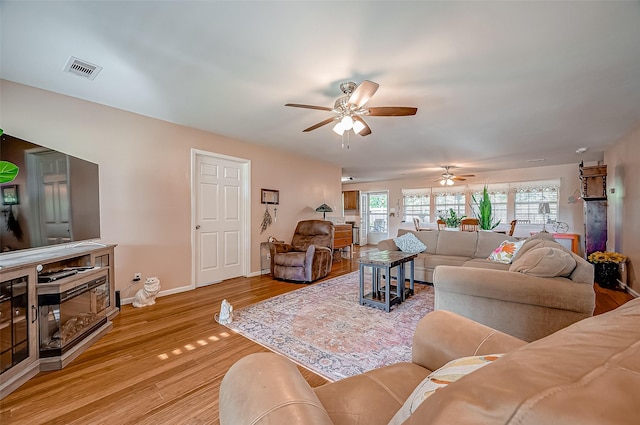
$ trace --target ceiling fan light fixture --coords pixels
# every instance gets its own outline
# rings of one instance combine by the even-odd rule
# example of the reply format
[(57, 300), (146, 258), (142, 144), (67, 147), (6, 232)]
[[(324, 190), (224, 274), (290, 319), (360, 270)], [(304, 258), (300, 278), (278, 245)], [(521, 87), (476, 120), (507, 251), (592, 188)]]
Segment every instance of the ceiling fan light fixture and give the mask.
[(350, 115), (346, 115), (341, 119), (341, 123), (345, 131), (351, 130), (353, 128), (354, 124), (354, 122)]
[(454, 181), (450, 177), (446, 177), (442, 176), (444, 177), (440, 180), (440, 184), (444, 186), (450, 186), (454, 185)]
[(356, 134), (360, 134), (360, 133), (365, 127), (365, 125), (360, 121), (355, 120), (353, 124), (353, 130)]
[(339, 135), (342, 136), (345, 131), (344, 124), (343, 126), (342, 122), (338, 122), (333, 128), (333, 131)]

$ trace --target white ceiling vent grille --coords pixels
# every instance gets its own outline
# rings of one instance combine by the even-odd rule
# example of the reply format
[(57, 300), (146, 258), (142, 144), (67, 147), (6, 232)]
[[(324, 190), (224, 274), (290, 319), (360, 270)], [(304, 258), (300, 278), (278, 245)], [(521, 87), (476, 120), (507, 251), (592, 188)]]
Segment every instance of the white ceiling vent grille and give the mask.
[(72, 56), (71, 56), (65, 66), (64, 71), (92, 80), (93, 80), (102, 69), (102, 67), (98, 66)]

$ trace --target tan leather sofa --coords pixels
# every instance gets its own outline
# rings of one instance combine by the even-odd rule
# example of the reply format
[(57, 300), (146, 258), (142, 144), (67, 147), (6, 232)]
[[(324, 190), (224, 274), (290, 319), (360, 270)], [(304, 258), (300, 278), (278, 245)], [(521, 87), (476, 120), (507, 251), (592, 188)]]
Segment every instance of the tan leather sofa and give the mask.
[[(419, 281), (433, 283), (433, 272), (438, 265), (462, 266), (471, 261), (474, 266), (504, 270), (508, 270), (510, 266), (485, 260), (498, 245), (505, 240), (516, 241), (516, 238), (500, 233), (483, 231), (475, 232), (448, 231), (444, 230), (417, 231), (405, 229), (398, 229), (398, 237), (410, 232), (426, 245), (426, 250), (420, 253), (414, 261), (414, 278)], [(378, 250), (400, 250), (392, 239), (386, 239), (377, 244)]]
[(232, 366), (221, 383), (219, 404), (221, 425), (266, 424), (289, 424), (380, 425), (388, 423), (417, 385), (430, 373), (453, 359), (471, 355), (508, 353), (491, 363), (438, 390), (418, 406), (403, 424), (440, 425), (507, 425), (590, 425), (636, 425), (640, 415), (640, 299), (635, 299), (609, 313), (585, 319), (542, 339), (529, 344), (450, 312), (438, 311), (430, 313), (419, 322), (414, 336), (412, 362), (396, 364), (314, 388), (309, 386), (293, 363), (281, 356), (271, 353), (251, 354)]
[[(539, 339), (582, 319), (592, 316), (595, 306), (595, 293), (593, 287), (593, 266), (555, 241), (550, 233), (540, 233), (527, 239), (517, 253), (511, 265), (485, 259), (504, 239), (505, 235), (486, 232), (469, 232), (431, 231), (413, 233), (430, 234), (429, 238), (436, 239), (434, 253), (429, 255), (429, 244), (426, 251), (418, 255), (418, 259), (423, 258), (423, 271), (431, 275), (435, 290), (435, 309), (451, 311), (526, 341)], [(513, 266), (526, 261), (539, 248), (550, 248), (559, 255), (564, 254), (564, 258), (575, 263), (565, 274), (557, 276), (554, 269), (533, 270), (530, 264), (521, 271), (515, 271)], [(378, 249), (396, 247), (391, 238), (391, 243), (378, 244)], [(462, 257), (464, 248), (467, 254), (473, 251), (475, 258)], [(533, 265), (542, 265), (544, 261), (536, 257)]]

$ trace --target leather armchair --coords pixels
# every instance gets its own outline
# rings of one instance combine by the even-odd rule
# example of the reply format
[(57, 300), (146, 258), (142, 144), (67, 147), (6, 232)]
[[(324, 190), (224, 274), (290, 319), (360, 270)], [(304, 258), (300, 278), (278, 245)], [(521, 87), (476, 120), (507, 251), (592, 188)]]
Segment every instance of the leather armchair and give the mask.
[(328, 275), (331, 272), (334, 240), (334, 227), (332, 222), (321, 220), (305, 220), (298, 223), (292, 239), (291, 244), (277, 242), (270, 244), (271, 260), (271, 276), (277, 279), (309, 283)]

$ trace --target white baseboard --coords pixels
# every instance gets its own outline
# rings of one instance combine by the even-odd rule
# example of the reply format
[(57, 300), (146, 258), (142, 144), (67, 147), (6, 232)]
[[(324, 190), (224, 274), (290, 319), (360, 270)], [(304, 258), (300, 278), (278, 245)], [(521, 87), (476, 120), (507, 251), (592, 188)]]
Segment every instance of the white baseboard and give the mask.
[[(160, 291), (157, 296), (160, 297), (173, 294), (189, 291), (196, 288), (189, 286), (182, 286), (184, 287), (175, 288), (168, 290), (164, 291)], [(121, 305), (131, 304), (135, 298), (135, 294), (133, 297), (125, 298), (121, 299)], [(263, 275), (261, 271), (255, 271), (257, 272), (252, 272), (246, 277), (254, 277)], [(218, 283), (220, 282), (213, 282), (210, 284)]]
[[(160, 291), (157, 296), (159, 297), (163, 297), (163, 296), (175, 294), (188, 291), (196, 289), (190, 286), (182, 286), (184, 287), (175, 288), (163, 291)], [(135, 294), (134, 297), (126, 298), (121, 300), (121, 305), (131, 304), (134, 300), (135, 298)]]
[(637, 298), (640, 297), (640, 293), (639, 293), (624, 283), (622, 281), (618, 280), (618, 284), (628, 293), (629, 293), (635, 297)]

